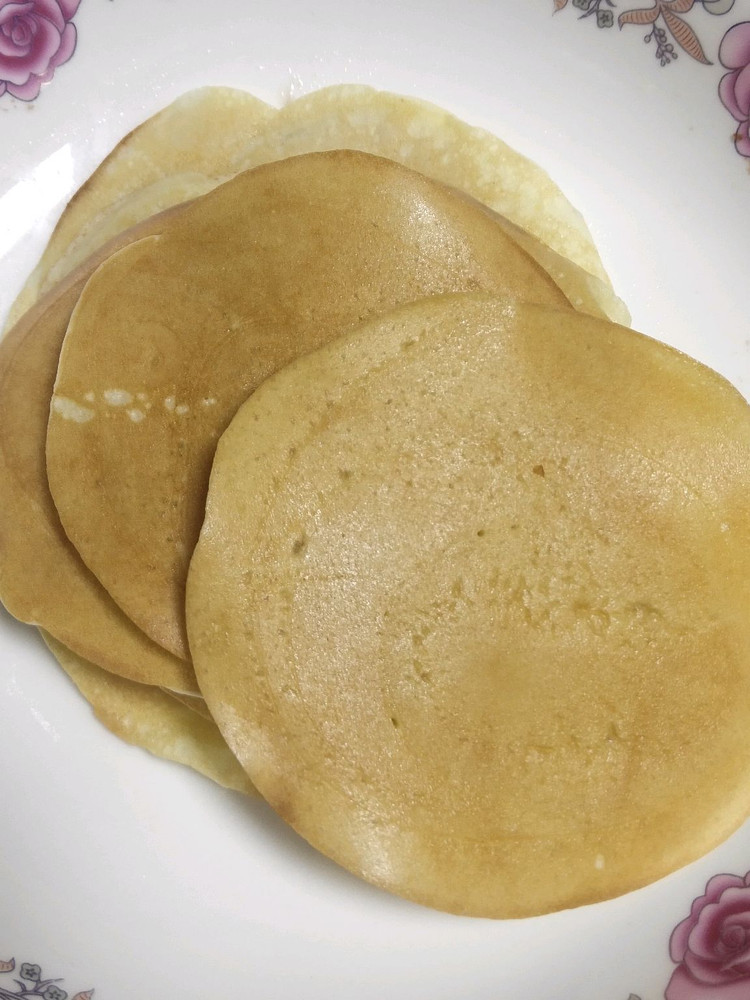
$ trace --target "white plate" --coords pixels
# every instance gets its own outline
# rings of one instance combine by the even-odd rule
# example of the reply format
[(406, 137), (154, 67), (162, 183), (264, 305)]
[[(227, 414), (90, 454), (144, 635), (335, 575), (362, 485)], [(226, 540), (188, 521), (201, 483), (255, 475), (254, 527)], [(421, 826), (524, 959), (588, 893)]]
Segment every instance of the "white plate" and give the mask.
[[(432, 100), (497, 133), (545, 166), (587, 217), (618, 292), (630, 306), (635, 326), (687, 351), (721, 371), (747, 394), (750, 388), (750, 320), (747, 303), (750, 250), (750, 161), (734, 148), (735, 121), (719, 98), (719, 44), (730, 27), (750, 20), (749, 0), (664, 0), (650, 8), (651, 0), (594, 0), (587, 18), (576, 0), (306, 0), (83, 0), (72, 15), (78, 46), (33, 101), (0, 96), (0, 317), (6, 310), (42, 247), (63, 204), (118, 139), (139, 121), (187, 89), (210, 82), (241, 86), (273, 104), (335, 82), (362, 82)], [(100, 728), (33, 633), (0, 611), (0, 960), (16, 959), (15, 970), (0, 971), (0, 996), (75, 996), (96, 987), (96, 999), (229, 997), (298, 1000), (346, 997), (472, 1000), (658, 1000), (677, 971), (668, 1000), (742, 1000), (750, 997), (750, 974), (725, 969), (713, 985), (678, 986), (686, 970), (669, 956), (669, 936), (716, 872), (743, 877), (750, 866), (750, 825), (704, 859), (642, 891), (607, 903), (537, 919), (497, 922), (447, 916), (400, 901), (363, 884), (313, 852), (266, 809), (117, 741)], [(734, 889), (709, 912), (716, 918), (750, 891)], [(676, 55), (663, 65), (656, 55), (661, 30)], [(58, 0), (27, 0), (28, 17), (58, 5)], [(630, 24), (640, 6), (658, 15), (654, 24)]]

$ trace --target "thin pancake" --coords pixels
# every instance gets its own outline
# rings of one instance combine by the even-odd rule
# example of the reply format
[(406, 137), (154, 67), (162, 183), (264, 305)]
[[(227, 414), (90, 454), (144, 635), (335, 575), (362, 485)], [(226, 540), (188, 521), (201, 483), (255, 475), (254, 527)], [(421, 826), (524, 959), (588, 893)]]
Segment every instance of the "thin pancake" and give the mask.
[(707, 852), (745, 820), (750, 801), (750, 407), (714, 372), (645, 336), (586, 317), (479, 296), (454, 296), (410, 306), (293, 363), (266, 382), (240, 410), (217, 446), (202, 534), (191, 564), (187, 595), (188, 628), (195, 669), (210, 711), (261, 793), (312, 844), (349, 869), (398, 894), (441, 909), (491, 917), (520, 917), (608, 898), (648, 883)]
[(190, 91), (148, 119), (122, 139), (70, 201), (58, 223), (40, 261), (10, 311), (5, 327), (10, 328), (37, 299), (110, 237), (136, 223), (183, 200), (196, 196), (240, 169), (238, 161), (243, 150), (275, 115), (273, 108), (244, 91), (223, 87), (206, 87)]
[[(23, 621), (41, 626), (82, 657), (130, 680), (160, 685), (186, 692), (198, 690), (190, 665), (173, 656), (142, 634), (115, 604), (81, 560), (63, 531), (49, 491), (46, 472), (45, 445), (50, 403), (60, 350), (70, 315), (88, 276), (97, 264), (129, 237), (121, 237), (34, 307), (0, 342), (0, 581), (0, 598), (10, 613)], [(145, 223), (133, 236), (149, 233), (151, 223)]]
[(170, 690), (165, 688), (164, 691), (179, 702), (198, 714), (207, 719), (212, 720), (212, 717), (207, 707), (204, 699), (198, 695), (188, 695)]
[(206, 88), (188, 93), (135, 130), (118, 145), (66, 208), (43, 258), (12, 311), (13, 318), (108, 239), (154, 213), (203, 194), (238, 171), (241, 161), (249, 166), (323, 149), (352, 148), (394, 159), (471, 195), (510, 221), (525, 249), (551, 274), (577, 309), (629, 323), (628, 311), (612, 290), (584, 221), (545, 172), (492, 135), (467, 124), (433, 104), (360, 86), (345, 85), (327, 88), (288, 104), (278, 115), (248, 95), (225, 88)]
[(184, 580), (200, 527), (208, 475), (216, 441), (243, 400), (273, 371), (368, 317), (403, 302), (440, 292), (483, 288), (551, 304), (568, 305), (557, 286), (482, 207), (393, 162), (348, 150), (297, 157), (250, 170), (172, 215), (155, 236), (132, 243), (103, 263), (86, 285), (73, 314), (61, 352), (47, 438), (47, 472), (52, 494), (66, 532), (88, 566), (123, 610), (151, 638), (179, 656), (188, 656), (184, 630)]
[(97, 718), (116, 736), (159, 757), (186, 765), (221, 785), (251, 795), (257, 795), (256, 790), (228, 748), (215, 724), (155, 687), (143, 685), (114, 676), (79, 657), (42, 630), (42, 636), (56, 659), (92, 707)]
[(249, 146), (242, 160), (243, 168), (305, 152), (350, 148), (389, 158), (466, 193), (494, 210), (606, 284), (610, 284), (584, 219), (543, 169), (487, 131), (471, 126), (449, 112), (429, 102), (360, 85), (336, 85), (313, 92), (287, 104)]

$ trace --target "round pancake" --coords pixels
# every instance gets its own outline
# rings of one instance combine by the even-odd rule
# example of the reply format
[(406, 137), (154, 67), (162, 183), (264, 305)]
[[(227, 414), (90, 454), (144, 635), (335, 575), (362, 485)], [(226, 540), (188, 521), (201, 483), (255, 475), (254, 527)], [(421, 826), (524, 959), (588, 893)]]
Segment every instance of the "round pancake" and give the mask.
[(349, 150), (290, 158), (246, 172), (171, 215), (157, 235), (132, 243), (106, 260), (90, 278), (73, 313), (60, 356), (47, 437), (47, 475), (64, 530), (83, 559), (128, 617), (155, 641), (178, 656), (188, 655), (184, 629), (184, 580), (202, 520), (205, 493), (216, 441), (243, 400), (273, 371), (371, 316), (404, 302), (445, 291), (488, 289), (563, 307), (568, 302), (552, 280), (480, 206), (391, 161)]
[(11, 311), (11, 321), (111, 237), (161, 210), (201, 195), (238, 171), (243, 159), (248, 166), (324, 149), (352, 148), (393, 159), (463, 191), (512, 219), (515, 238), (554, 278), (577, 309), (629, 323), (627, 308), (614, 294), (584, 221), (545, 172), (495, 137), (426, 102), (360, 86), (342, 85), (324, 89), (287, 105), (279, 114), (244, 92), (216, 87), (189, 92), (140, 126), (114, 149), (65, 209), (46, 252)]
[(653, 881), (711, 849), (745, 820), (750, 804), (750, 409), (738, 393), (714, 372), (651, 339), (596, 319), (476, 295), (438, 298), (404, 308), (295, 362), (264, 383), (239, 411), (217, 446), (202, 533), (191, 564), (187, 590), (187, 625), (196, 673), (211, 714), (262, 795), (312, 844), (348, 869), (389, 890), (438, 909), (489, 917), (521, 917), (606, 899)]
[[(10, 613), (23, 621), (41, 626), (85, 659), (133, 681), (155, 684), (185, 692), (198, 691), (192, 668), (146, 637), (123, 613), (83, 563), (63, 531), (47, 484), (45, 446), (50, 403), (61, 345), (71, 312), (92, 270), (128, 237), (105, 247), (98, 256), (42, 300), (0, 341), (0, 570), (0, 599)], [(132, 237), (152, 232), (147, 222)]]
[(231, 753), (214, 723), (182, 704), (171, 695), (154, 687), (143, 685), (114, 676), (79, 657), (42, 630), (42, 637), (59, 663), (91, 706), (97, 718), (114, 734), (129, 743), (142, 748), (159, 757), (189, 766), (222, 786), (252, 795), (258, 794)]
[(244, 168), (302, 153), (348, 148), (389, 158), (470, 195), (539, 240), (548, 247), (609, 285), (596, 247), (581, 215), (543, 169), (490, 133), (465, 122), (449, 112), (429, 102), (360, 85), (329, 86), (299, 98), (280, 109), (268, 128), (261, 131), (249, 145), (241, 160)]
[(9, 329), (42, 294), (112, 236), (147, 217), (197, 195), (239, 170), (238, 160), (245, 147), (274, 116), (275, 109), (246, 92), (228, 87), (206, 87), (189, 91), (133, 130), (115, 147), (67, 205), (38, 264), (11, 309), (6, 325)]

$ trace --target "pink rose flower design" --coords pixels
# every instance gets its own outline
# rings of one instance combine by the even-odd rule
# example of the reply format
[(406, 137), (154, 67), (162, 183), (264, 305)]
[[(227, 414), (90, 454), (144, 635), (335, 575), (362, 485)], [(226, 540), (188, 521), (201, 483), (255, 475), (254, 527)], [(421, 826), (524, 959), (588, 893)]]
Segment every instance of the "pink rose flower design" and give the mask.
[(741, 155), (750, 157), (750, 138), (749, 134), (750, 108), (750, 20), (735, 25), (727, 31), (722, 40), (719, 51), (719, 59), (723, 66), (731, 71), (722, 78), (719, 85), (719, 95), (723, 104), (739, 124), (735, 139), (736, 149)]
[(674, 928), (670, 942), (670, 956), (679, 965), (673, 974), (665, 993), (666, 1000), (747, 1000), (750, 996), (750, 873), (743, 878), (726, 874), (717, 875), (707, 883), (705, 894), (694, 901), (689, 916)]
[(77, 10), (81, 0), (0, 0), (0, 97), (6, 92), (21, 100), (30, 101), (37, 97), (42, 84), (50, 80), (56, 68), (70, 58), (76, 46), (76, 30), (71, 21)]

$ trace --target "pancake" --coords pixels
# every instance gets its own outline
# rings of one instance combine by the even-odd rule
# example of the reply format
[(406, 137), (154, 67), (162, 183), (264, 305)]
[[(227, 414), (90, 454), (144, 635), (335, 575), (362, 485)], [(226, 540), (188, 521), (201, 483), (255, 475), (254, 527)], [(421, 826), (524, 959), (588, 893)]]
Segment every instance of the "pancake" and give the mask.
[(250, 95), (229, 88), (211, 87), (189, 92), (137, 128), (117, 146), (66, 207), (44, 255), (12, 309), (9, 326), (43, 294), (112, 237), (157, 212), (203, 194), (241, 169), (303, 153), (348, 147), (390, 158), (461, 190), (506, 217), (521, 245), (551, 274), (577, 309), (629, 323), (628, 311), (613, 292), (583, 218), (544, 171), (491, 134), (472, 127), (433, 104), (361, 86), (339, 85), (302, 97), (283, 108), (279, 114)]
[(251, 142), (242, 160), (243, 168), (307, 152), (349, 148), (389, 158), (475, 198), (547, 248), (565, 279), (583, 285), (587, 277), (576, 273), (581, 268), (588, 276), (588, 286), (604, 315), (619, 322), (630, 322), (626, 307), (614, 294), (585, 221), (545, 170), (490, 133), (465, 122), (449, 112), (429, 102), (360, 85), (335, 85), (307, 94), (284, 106), (266, 129)]
[[(191, 667), (148, 639), (121, 611), (82, 562), (62, 529), (47, 483), (45, 445), (50, 403), (60, 351), (69, 317), (90, 272), (118, 246), (122, 245), (127, 236), (105, 247), (98, 256), (37, 304), (0, 342), (0, 562), (0, 598), (9, 612), (24, 622), (40, 626), (80, 656), (132, 681), (162, 685), (180, 691), (198, 691)], [(133, 233), (133, 237), (151, 232), (148, 222)]]
[(547, 246), (537, 238), (496, 213), (492, 213), (493, 217), (509, 236), (537, 262), (552, 278), (575, 309), (595, 317), (608, 319), (623, 325), (630, 325), (630, 315), (626, 306), (601, 279), (589, 273)]
[(214, 723), (206, 719), (158, 688), (139, 684), (114, 676), (79, 657), (43, 631), (42, 636), (56, 659), (91, 706), (98, 720), (118, 737), (159, 757), (186, 765), (221, 785), (251, 795), (258, 794), (231, 753)]
[(179, 702), (204, 718), (214, 721), (207, 707), (204, 699), (199, 695), (188, 695), (183, 693), (175, 692), (165, 688), (164, 691)]
[(707, 852), (739, 826), (750, 807), (750, 407), (718, 374), (646, 336), (578, 314), (469, 295), (437, 298), (397, 310), (293, 363), (266, 381), (240, 409), (218, 444), (201, 536), (190, 567), (186, 619), (196, 673), (211, 714), (263, 797), (310, 843), (351, 871), (390, 891), (438, 909), (487, 917), (524, 917), (606, 899), (649, 883)]
[(246, 172), (169, 216), (156, 235), (133, 242), (108, 258), (90, 278), (71, 317), (60, 357), (47, 437), (47, 471), (51, 492), (65, 532), (87, 565), (128, 617), (155, 641), (179, 657), (188, 656), (184, 625), (184, 584), (189, 560), (202, 523), (205, 493), (216, 441), (241, 403), (272, 372), (371, 316), (404, 302), (445, 291), (484, 289), (559, 306), (569, 305), (555, 283), (482, 207), (391, 161), (349, 150), (290, 158)]
[[(45, 261), (45, 267), (49, 264), (46, 278), (39, 283), (38, 292), (43, 293), (52, 288), (108, 241), (143, 221), (167, 209), (203, 195), (218, 185), (219, 179), (195, 173), (181, 173), (169, 175), (121, 198), (82, 227), (78, 235), (63, 251), (60, 247), (60, 256), (54, 263)], [(76, 215), (80, 214), (78, 201), (74, 199), (67, 210)], [(87, 183), (88, 188), (94, 189), (97, 178), (95, 173)], [(114, 159), (116, 150), (109, 156)]]
[(111, 237), (154, 214), (200, 194), (239, 170), (238, 160), (243, 149), (273, 117), (276, 110), (247, 92), (227, 87), (205, 87), (188, 92), (134, 129), (117, 145), (69, 202), (57, 225), (41, 259), (12, 307), (5, 327), (10, 328), (34, 302)]

